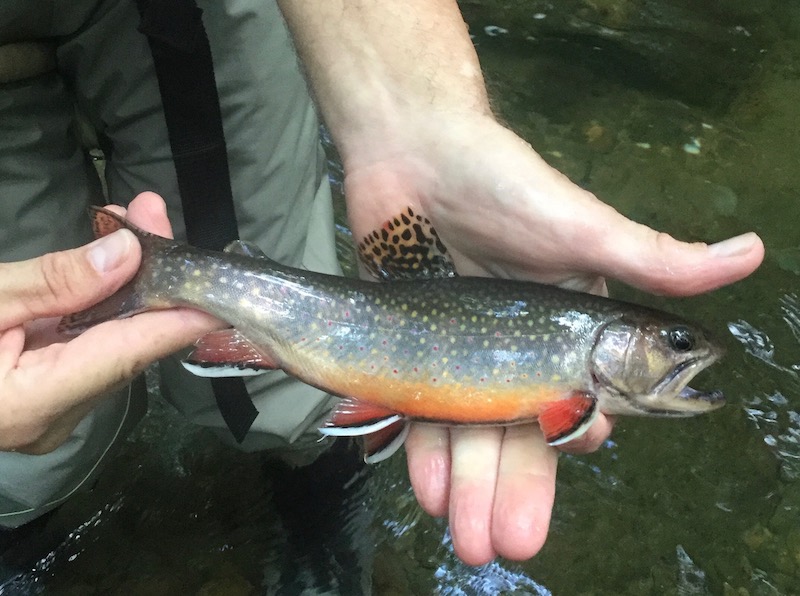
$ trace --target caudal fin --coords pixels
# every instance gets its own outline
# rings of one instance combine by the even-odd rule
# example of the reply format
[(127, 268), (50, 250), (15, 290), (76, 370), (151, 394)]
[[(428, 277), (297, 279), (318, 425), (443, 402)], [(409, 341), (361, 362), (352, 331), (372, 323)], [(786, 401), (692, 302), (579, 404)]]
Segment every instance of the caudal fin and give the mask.
[[(127, 284), (118, 290), (115, 294), (86, 310), (63, 317), (57, 328), (58, 332), (67, 335), (78, 335), (93, 326), (111, 320), (126, 318), (153, 308), (145, 302), (143, 297), (137, 292), (136, 283), (136, 277)], [(149, 239), (160, 237), (139, 228), (122, 217), (101, 207), (91, 206), (89, 212), (95, 237), (98, 238), (106, 236), (120, 229), (126, 228), (130, 230), (144, 243)]]

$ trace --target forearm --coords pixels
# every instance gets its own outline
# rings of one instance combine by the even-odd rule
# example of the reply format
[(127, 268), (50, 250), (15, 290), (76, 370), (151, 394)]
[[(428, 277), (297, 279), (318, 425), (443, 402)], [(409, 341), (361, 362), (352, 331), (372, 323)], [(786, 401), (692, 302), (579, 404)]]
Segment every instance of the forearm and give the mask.
[(308, 0), (278, 0), (289, 26), (323, 117), (346, 161), (352, 155), (369, 151), (369, 138), (376, 144), (390, 142), (395, 135), (402, 135), (409, 122), (440, 112), (470, 112), (481, 115), (491, 114), (478, 60), (456, 2), (451, 0), (328, 0), (319, 3)]

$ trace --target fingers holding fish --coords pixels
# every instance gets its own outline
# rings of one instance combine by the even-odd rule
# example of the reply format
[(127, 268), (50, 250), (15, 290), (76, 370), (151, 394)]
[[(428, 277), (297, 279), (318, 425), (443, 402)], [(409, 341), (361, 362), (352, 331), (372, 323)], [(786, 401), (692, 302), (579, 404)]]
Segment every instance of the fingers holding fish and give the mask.
[(449, 501), (449, 525), (456, 554), (468, 565), (482, 565), (494, 559), (498, 554), (493, 543), (493, 514), (504, 430), (502, 427), (451, 427), (451, 483)]
[(413, 423), (405, 443), (410, 481), (420, 506), (431, 516), (440, 517), (447, 516), (450, 490), (451, 463), (450, 446), (450, 432), (447, 426)]
[(537, 425), (527, 424), (507, 427), (503, 437), (492, 515), (491, 537), (494, 550), (501, 556), (513, 560), (525, 560), (534, 556), (542, 548), (548, 532), (555, 491), (557, 452), (547, 444)]
[(127, 211), (119, 206), (109, 206), (108, 209), (126, 218), (137, 226), (159, 236), (169, 238), (173, 237), (172, 227), (167, 216), (166, 204), (160, 196), (153, 192), (143, 192), (136, 196), (128, 206)]
[[(117, 230), (86, 246), (0, 267), (0, 298), (4, 306), (0, 319), (0, 391), (4, 403), (0, 415), (0, 449), (38, 454), (47, 452), (60, 445), (101, 396), (110, 389), (128, 381), (148, 364), (189, 344), (206, 333), (221, 326), (217, 320), (198, 311), (183, 308), (149, 313), (130, 319), (109, 322), (89, 330), (79, 337), (69, 338), (54, 333), (58, 317), (47, 318), (72, 312), (100, 302), (111, 295), (133, 276), (140, 263), (140, 245), (129, 230)], [(133, 204), (127, 214), (147, 228), (168, 234), (170, 230), (160, 198), (152, 195)]]
[(20, 355), (25, 345), (25, 331), (23, 326), (19, 325), (14, 327), (0, 331), (0, 379), (4, 378), (7, 373), (16, 366)]
[(80, 248), (52, 253), (24, 261), (0, 264), (0, 303), (4, 304), (0, 317), (0, 329), (8, 328), (33, 319), (62, 315), (88, 307), (114, 292), (134, 275), (139, 265), (140, 249), (132, 233), (125, 229)]

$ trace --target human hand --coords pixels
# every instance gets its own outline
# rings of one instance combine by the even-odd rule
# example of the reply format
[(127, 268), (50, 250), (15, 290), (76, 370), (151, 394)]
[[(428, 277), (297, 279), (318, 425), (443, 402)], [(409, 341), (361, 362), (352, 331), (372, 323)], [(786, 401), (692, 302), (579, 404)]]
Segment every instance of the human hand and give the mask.
[[(548, 166), (526, 143), (487, 116), (419, 114), (419, 126), (406, 126), (388, 137), (383, 150), (347, 155), (345, 187), (352, 229), (357, 239), (409, 206), (428, 216), (463, 274), (529, 279), (596, 293), (606, 294), (605, 275), (651, 292), (672, 295), (693, 295), (740, 279), (756, 269), (763, 257), (763, 244), (754, 233), (713, 245), (683, 243), (629, 220)], [(406, 442), (410, 477), (419, 503), (432, 516), (448, 516), (455, 552), (468, 564), (483, 564), (498, 555), (517, 560), (529, 558), (539, 551), (546, 536), (554, 498), (557, 451), (547, 446), (536, 424), (502, 428), (463, 428), (414, 424)], [(610, 433), (611, 421), (601, 415), (586, 435), (561, 450), (582, 453), (596, 449)]]
[[(388, 0), (379, 3), (355, 0), (346, 4), (279, 1), (321, 110), (345, 166), (345, 189), (352, 232), (358, 239), (411, 206), (428, 217), (451, 252), (460, 274), (529, 279), (605, 294), (605, 275), (648, 291), (673, 295), (693, 295), (740, 279), (754, 270), (763, 258), (763, 244), (753, 233), (712, 246), (683, 243), (628, 220), (548, 166), (524, 141), (493, 120), (480, 65), (455, 0)], [(496, 429), (447, 428), (417, 424), (406, 441), (411, 480), (420, 504), (432, 515), (448, 514), (456, 554), (469, 564), (485, 563), (498, 554), (514, 559), (525, 559), (537, 553), (546, 536), (554, 492), (556, 457), (534, 425)], [(601, 416), (577, 444), (562, 446), (562, 450), (590, 450), (597, 447), (610, 431), (610, 420)]]
[[(190, 344), (205, 333), (222, 326), (218, 321), (198, 311), (177, 309), (145, 313), (129, 319), (103, 323), (74, 338), (59, 337), (54, 330), (61, 316), (86, 308), (111, 295), (135, 274), (141, 257), (139, 245), (131, 231), (121, 230), (85, 246), (20, 262), (0, 264), (0, 371), (0, 449), (37, 454), (51, 451), (62, 443), (103, 394), (129, 381), (152, 362)], [(162, 199), (152, 193), (142, 193), (130, 204), (127, 217), (139, 226), (161, 235), (172, 236)], [(124, 213), (123, 208), (113, 207), (119, 213)]]

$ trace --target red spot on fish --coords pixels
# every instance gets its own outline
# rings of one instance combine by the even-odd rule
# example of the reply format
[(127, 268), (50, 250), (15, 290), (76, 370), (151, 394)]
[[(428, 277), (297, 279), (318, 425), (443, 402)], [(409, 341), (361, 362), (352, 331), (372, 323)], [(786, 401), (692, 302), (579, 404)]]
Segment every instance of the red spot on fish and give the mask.
[(383, 340), (382, 342), (382, 346), (383, 344), (384, 346), (388, 344), (388, 341), (387, 340)]
[(433, 351), (438, 351), (439, 347), (438, 349), (438, 346), (433, 346)]
[(415, 373), (418, 372), (418, 367), (414, 367), (413, 370)]
[(393, 373), (395, 374), (398, 374), (398, 369), (393, 369)]
[(344, 312), (344, 316), (345, 318), (349, 318), (350, 316), (350, 312), (349, 310)]
[(457, 322), (455, 318), (451, 318), (449, 322), (451, 323), (449, 324), (456, 324), (456, 322)]
[(501, 337), (501, 332), (497, 331), (496, 331), (494, 335), (496, 336), (494, 337)]

